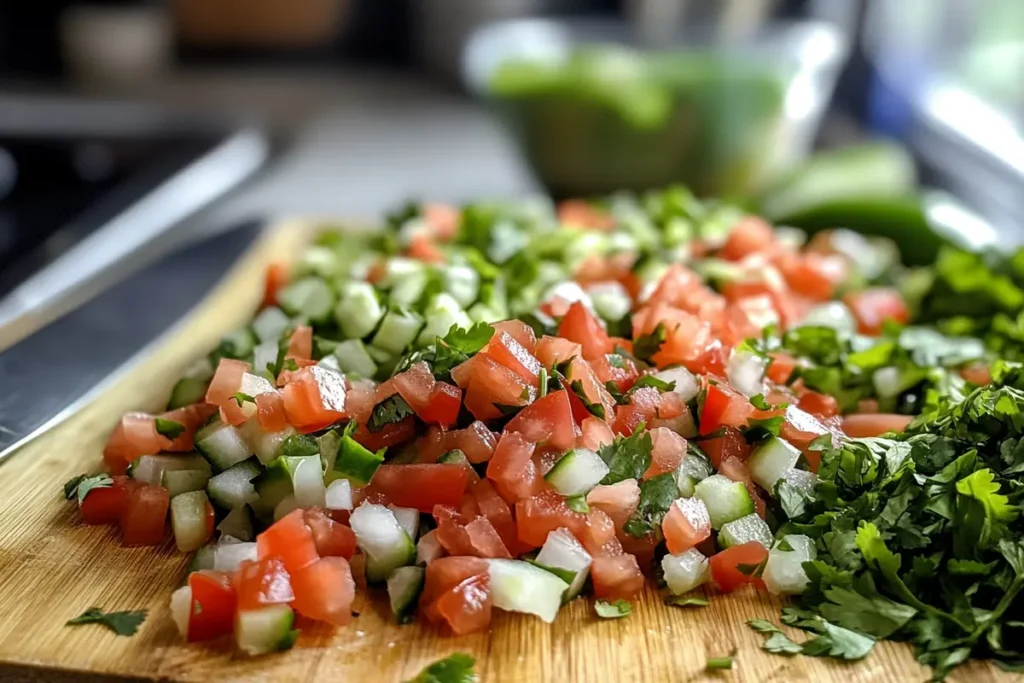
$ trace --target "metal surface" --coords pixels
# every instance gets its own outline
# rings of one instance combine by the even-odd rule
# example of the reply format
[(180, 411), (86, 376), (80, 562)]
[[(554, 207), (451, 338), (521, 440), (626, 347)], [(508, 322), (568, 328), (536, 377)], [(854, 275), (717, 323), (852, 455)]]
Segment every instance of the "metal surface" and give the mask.
[(208, 240), (199, 242), (166, 257), (115, 286), (0, 354), (0, 384), (4, 389), (0, 397), (0, 463), (28, 440), (64, 419), (96, 392), (112, 381), (141, 354), (145, 348), (167, 332), (203, 298), (258, 235), (262, 225), (250, 222)]

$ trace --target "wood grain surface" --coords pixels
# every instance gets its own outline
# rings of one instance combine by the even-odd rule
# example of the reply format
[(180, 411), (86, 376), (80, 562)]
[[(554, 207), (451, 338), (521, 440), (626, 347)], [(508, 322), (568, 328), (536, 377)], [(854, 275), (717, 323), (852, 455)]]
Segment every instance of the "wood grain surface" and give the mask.
[[(293, 255), (310, 231), (297, 220), (271, 232), (240, 262), (195, 313), (104, 395), (59, 426), (27, 446), (0, 469), (0, 682), (145, 680), (289, 683), (351, 681), (391, 682), (408, 680), (432, 661), (458, 650), (474, 655), (483, 683), (523, 681), (641, 681), (648, 683), (691, 680), (864, 682), (926, 680), (930, 672), (916, 663), (909, 648), (895, 643), (882, 644), (865, 660), (850, 665), (805, 657), (783, 658), (760, 651), (761, 638), (743, 623), (750, 618), (778, 616), (780, 601), (749, 588), (725, 597), (709, 591), (711, 606), (703, 608), (668, 608), (650, 587), (634, 604), (634, 613), (625, 619), (602, 620), (594, 616), (590, 600), (577, 600), (561, 611), (555, 624), (547, 625), (534, 618), (496, 611), (490, 632), (457, 639), (421, 625), (396, 626), (391, 620), (385, 597), (358, 595), (354, 608), (361, 614), (345, 630), (304, 623), (297, 647), (288, 652), (250, 660), (234, 653), (230, 642), (192, 646), (181, 641), (169, 616), (168, 596), (183, 580), (189, 557), (176, 552), (170, 539), (160, 548), (122, 548), (114, 528), (83, 526), (74, 507), (63, 499), (60, 486), (73, 475), (99, 468), (102, 445), (121, 414), (132, 409), (155, 410), (161, 408), (176, 377), (189, 362), (212, 348), (221, 334), (249, 319), (261, 295), (262, 271), (267, 261)], [(92, 605), (110, 610), (147, 609), (150, 615), (135, 637), (119, 637), (97, 625), (68, 627), (63, 624)], [(953, 680), (983, 682), (1018, 679), (977, 661), (959, 670)], [(706, 658), (735, 652), (734, 670), (704, 674)]]

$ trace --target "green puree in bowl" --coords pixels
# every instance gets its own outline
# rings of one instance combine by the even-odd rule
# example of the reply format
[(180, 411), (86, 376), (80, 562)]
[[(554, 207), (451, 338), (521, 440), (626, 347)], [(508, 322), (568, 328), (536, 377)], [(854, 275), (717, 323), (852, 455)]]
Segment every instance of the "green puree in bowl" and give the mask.
[(684, 182), (700, 194), (738, 195), (747, 192), (762, 179), (783, 122), (783, 104), (786, 76), (785, 69), (746, 58), (702, 53), (646, 53), (610, 46), (575, 49), (565, 60), (508, 60), (495, 71), (490, 83), (490, 94), (540, 177), (556, 196), (605, 193), (620, 189), (638, 190), (670, 182)]

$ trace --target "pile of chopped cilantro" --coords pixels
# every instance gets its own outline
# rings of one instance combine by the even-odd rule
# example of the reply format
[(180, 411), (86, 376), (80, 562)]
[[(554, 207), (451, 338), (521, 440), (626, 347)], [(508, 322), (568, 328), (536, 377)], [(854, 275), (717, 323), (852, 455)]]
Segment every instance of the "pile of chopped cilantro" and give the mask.
[(878, 639), (908, 640), (915, 647), (918, 660), (931, 667), (937, 680), (970, 657), (992, 659), (1003, 669), (1024, 673), (1024, 522), (1021, 515), (1024, 482), (1024, 366), (1000, 362), (993, 367), (993, 384), (972, 389), (966, 396), (941, 396), (898, 437), (850, 439), (834, 447), (823, 439), (813, 446), (822, 450), (821, 481), (810, 495), (783, 501), (781, 534), (803, 533), (817, 541), (818, 558), (803, 565), (811, 583), (795, 605), (783, 609), (782, 622), (816, 634), (810, 641), (795, 643), (764, 619), (750, 625), (768, 637), (762, 647), (780, 655), (802, 654), (857, 659), (866, 655)]

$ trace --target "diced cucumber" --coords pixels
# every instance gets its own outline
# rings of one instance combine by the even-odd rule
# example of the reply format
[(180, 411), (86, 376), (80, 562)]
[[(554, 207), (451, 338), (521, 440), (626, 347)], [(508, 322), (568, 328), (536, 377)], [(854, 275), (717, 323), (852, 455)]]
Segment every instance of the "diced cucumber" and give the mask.
[(343, 287), (340, 299), (334, 311), (335, 319), (344, 337), (350, 339), (362, 339), (375, 330), (384, 313), (373, 285), (366, 282), (349, 282)]
[(281, 456), (285, 467), (291, 477), (293, 492), (298, 506), (304, 508), (324, 505), (326, 489), (324, 482), (320, 455), (312, 455), (297, 457)]
[(416, 547), (411, 538), (401, 526), (390, 509), (381, 505), (364, 503), (354, 510), (350, 517), (350, 526), (355, 534), (358, 545), (367, 557), (367, 577), (369, 581), (378, 582), (385, 580), (388, 574), (397, 567), (411, 564), (415, 561)]
[(198, 549), (188, 567), (187, 573), (208, 569), (215, 569), (215, 558), (216, 546), (213, 544), (208, 544)]
[(399, 624), (411, 623), (418, 599), (424, 585), (425, 575), (425, 569), (417, 566), (404, 566), (393, 570), (387, 578), (387, 590), (392, 611)]
[(296, 264), (297, 272), (304, 274), (314, 274), (326, 279), (339, 275), (339, 255), (335, 250), (325, 246), (313, 245), (304, 249)]
[(267, 520), (273, 519), (275, 508), (286, 498), (291, 496), (293, 492), (290, 474), (286, 468), (282, 459), (278, 458), (268, 464), (266, 469), (252, 482), (257, 494), (257, 500), (251, 503), (254, 512), (260, 519)]
[(252, 480), (261, 474), (261, 470), (254, 462), (244, 461), (211, 478), (207, 485), (207, 491), (211, 500), (220, 507), (229, 510), (257, 500), (258, 495), (253, 485)]
[(420, 300), (430, 281), (430, 274), (425, 268), (416, 272), (413, 272), (391, 284), (388, 293), (388, 299), (391, 304), (412, 307)]
[(341, 373), (342, 372), (340, 364), (337, 358), (332, 355), (326, 355), (319, 360), (317, 364), (319, 367), (323, 367), (333, 371)]
[(400, 507), (389, 504), (388, 507), (392, 512), (400, 526), (414, 542), (418, 535), (420, 514), (417, 509)]
[(353, 510), (353, 504), (352, 488), (350, 482), (346, 479), (339, 479), (334, 481), (327, 487), (325, 495), (325, 508), (332, 510)]
[(197, 431), (195, 437), (195, 446), (201, 452), (217, 471), (222, 471), (246, 460), (252, 454), (252, 450), (243, 438), (241, 432), (233, 426), (224, 423), (218, 418)]
[(783, 478), (788, 470), (793, 469), (801, 454), (798, 449), (779, 437), (769, 436), (751, 454), (747, 462), (752, 478), (756, 483), (769, 492), (773, 491), (778, 480)]
[(211, 360), (215, 365), (223, 358), (244, 359), (251, 355), (254, 347), (255, 341), (253, 334), (246, 328), (241, 328), (228, 333), (222, 337), (219, 345), (211, 354)]
[(366, 350), (368, 354), (378, 367), (378, 374), (382, 372), (389, 371), (388, 368), (393, 368), (397, 361), (399, 356), (388, 351), (374, 346), (367, 346)]
[(378, 283), (381, 288), (386, 290), (395, 287), (404, 281), (426, 273), (427, 267), (423, 262), (415, 259), (400, 256), (396, 256), (387, 259), (384, 265), (384, 273)]
[(677, 487), (683, 497), (693, 497), (696, 484), (711, 475), (713, 471), (710, 461), (702, 454), (692, 448), (688, 448), (687, 452), (676, 471), (675, 476)]
[(279, 291), (277, 297), (280, 305), (284, 312), (290, 315), (299, 317), (314, 323), (322, 323), (329, 320), (335, 303), (335, 294), (329, 285), (320, 277), (310, 276), (291, 283)]
[(763, 519), (756, 514), (750, 514), (727, 523), (723, 525), (718, 536), (718, 542), (724, 549), (752, 541), (757, 541), (769, 549), (771, 548), (774, 538), (768, 525)]
[(179, 455), (143, 455), (136, 460), (132, 468), (132, 478), (145, 483), (160, 485), (164, 472), (172, 470), (195, 470), (204, 471), (208, 476), (212, 473), (209, 463), (203, 458), (196, 454), (183, 454)]
[(783, 478), (788, 484), (801, 491), (809, 494), (813, 492), (819, 480), (816, 474), (805, 470), (800, 470), (795, 468), (787, 470)]
[(232, 537), (244, 542), (252, 541), (255, 537), (254, 534), (251, 509), (248, 504), (232, 509), (216, 528), (222, 535)]
[(167, 406), (167, 410), (172, 410), (203, 401), (209, 384), (207, 380), (189, 377), (183, 377), (173, 387)]
[(331, 429), (320, 436), (316, 438), (323, 471), (328, 472), (332, 469), (341, 445), (341, 433), (335, 429)]
[(568, 529), (560, 528), (550, 532), (536, 559), (537, 564), (564, 570), (573, 573), (574, 577), (562, 599), (567, 602), (578, 596), (587, 579), (592, 562), (592, 557), (582, 546)]
[(167, 491), (170, 498), (191, 491), (203, 491), (212, 475), (208, 465), (205, 461), (206, 469), (165, 470), (162, 475), (160, 483)]
[(617, 321), (622, 319), (630, 312), (633, 302), (631, 296), (618, 281), (609, 281), (590, 286), (587, 291), (591, 298), (596, 314), (607, 321)]
[(251, 418), (242, 425), (240, 429), (242, 436), (261, 463), (267, 465), (280, 455), (281, 446), (287, 439), (297, 434), (296, 430), (290, 426), (279, 432), (266, 432), (260, 425), (257, 419)]
[(436, 530), (431, 530), (420, 537), (416, 547), (416, 564), (426, 565), (444, 555), (444, 550), (437, 536)]
[(570, 451), (560, 458), (544, 477), (556, 491), (566, 496), (572, 496), (584, 494), (601, 481), (609, 473), (609, 467), (594, 451), (584, 448), (577, 448)]
[(524, 561), (501, 559), (489, 559), (488, 564), (492, 601), (494, 608), (536, 615), (547, 623), (553, 622), (562, 603), (562, 597), (569, 588), (569, 584), (554, 574)]
[(340, 371), (351, 379), (372, 379), (377, 371), (377, 365), (371, 357), (362, 341), (358, 339), (349, 339), (338, 344), (334, 351), (334, 355), (337, 359)]
[(243, 542), (239, 543), (218, 544), (213, 551), (214, 569), (218, 571), (236, 571), (243, 561), (250, 560), (255, 561), (258, 556), (257, 544), (253, 542)]
[(816, 553), (814, 542), (805, 535), (786, 535), (770, 551), (762, 576), (767, 589), (774, 594), (794, 595), (803, 593), (809, 581), (802, 563), (815, 559)]
[[(287, 315), (278, 307), (273, 306), (262, 309), (252, 322), (252, 327), (259, 341), (263, 343), (272, 342), (275, 348), (275, 357), (277, 343), (283, 334), (290, 326), (291, 322)], [(259, 370), (263, 366), (256, 366)]]
[(444, 337), (453, 325), (465, 329), (471, 327), (472, 323), (469, 317), (462, 309), (454, 298), (445, 292), (435, 295), (423, 312), (426, 322), (417, 339), (417, 346), (425, 346), (433, 343), (436, 337)]
[(472, 266), (456, 264), (445, 267), (442, 271), (446, 291), (450, 294), (463, 309), (470, 307), (476, 300), (479, 292), (480, 276)]
[(708, 510), (713, 528), (719, 530), (725, 524), (755, 512), (754, 506), (749, 494), (742, 482), (735, 482), (725, 476), (716, 474), (701, 481), (694, 487), (694, 496), (703, 501)]
[(750, 351), (734, 348), (731, 353), (727, 364), (726, 373), (730, 384), (746, 396), (751, 397), (764, 392), (764, 379), (769, 361), (767, 357)]
[(327, 474), (330, 481), (339, 478), (349, 479), (355, 486), (363, 486), (369, 483), (373, 475), (384, 460), (384, 449), (374, 453), (357, 442), (347, 434), (343, 433), (339, 451), (332, 468)]
[(279, 341), (270, 341), (262, 342), (254, 348), (253, 363), (253, 371), (267, 377), (273, 374), (273, 370), (276, 369), (279, 357), (283, 357), (281, 353), (281, 347)]
[(198, 549), (204, 545), (208, 539), (207, 518), (207, 509), (209, 501), (205, 492), (201, 491), (191, 491), (174, 497), (170, 501), (170, 507), (171, 521), (176, 544), (179, 550), (183, 552), (190, 552)]
[(280, 456), (285, 457), (299, 457), (319, 455), (319, 445), (316, 439), (310, 435), (296, 434), (284, 441), (280, 448)]
[(251, 610), (241, 610), (236, 614), (235, 627), (235, 638), (238, 649), (251, 656), (256, 656), (289, 649), (294, 645), (299, 632), (293, 629), (294, 613), (290, 606), (281, 604)]
[(843, 303), (839, 301), (831, 301), (811, 308), (801, 323), (802, 326), (827, 327), (836, 330), (841, 336), (848, 337), (856, 333), (857, 329), (857, 322), (849, 308)]
[(179, 633), (183, 638), (187, 639), (192, 607), (192, 592), (189, 586), (185, 585), (180, 587), (172, 593), (170, 601), (170, 609), (171, 615), (178, 629)]
[(395, 356), (401, 355), (416, 339), (424, 321), (418, 314), (400, 307), (391, 306), (385, 315), (371, 343), (373, 346), (388, 352)]
[(699, 393), (700, 389), (699, 384), (695, 376), (688, 370), (684, 367), (674, 367), (654, 373), (654, 377), (666, 382), (670, 382), (674, 384), (673, 391), (679, 395), (683, 402), (689, 402)]
[(663, 558), (661, 564), (665, 581), (672, 595), (681, 595), (690, 591), (704, 583), (710, 578), (710, 567), (707, 558), (694, 547), (685, 552), (677, 555), (666, 554)]

